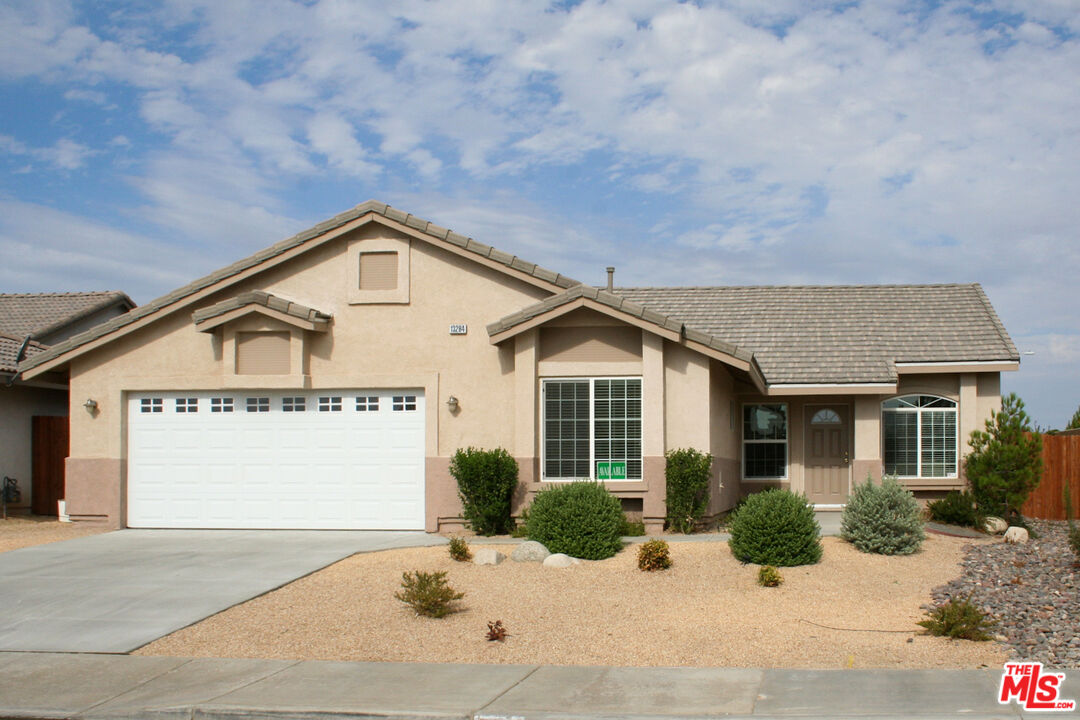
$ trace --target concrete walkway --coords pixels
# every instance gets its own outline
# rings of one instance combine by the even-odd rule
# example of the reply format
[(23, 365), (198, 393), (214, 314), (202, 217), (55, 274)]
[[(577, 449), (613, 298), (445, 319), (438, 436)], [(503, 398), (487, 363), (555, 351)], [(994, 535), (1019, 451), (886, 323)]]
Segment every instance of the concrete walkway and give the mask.
[(0, 650), (63, 652), (126, 653), (176, 630), (302, 577), (358, 552), (445, 543), (445, 538), (418, 532), (176, 530), (126, 530), (0, 553)]
[[(996, 702), (1000, 670), (778, 670), (702, 668), (636, 668), (323, 662), (276, 660), (203, 659), (94, 655), (0, 653), (0, 716), (23, 718), (212, 719), (261, 718), (419, 718), (518, 719), (523, 720), (705, 718), (963, 718), (970, 720), (1025, 717), (1014, 704), (1005, 707)], [(1080, 698), (1080, 671), (1062, 685), (1064, 698)], [(1041, 717), (1075, 717), (1076, 713), (1040, 713)]]

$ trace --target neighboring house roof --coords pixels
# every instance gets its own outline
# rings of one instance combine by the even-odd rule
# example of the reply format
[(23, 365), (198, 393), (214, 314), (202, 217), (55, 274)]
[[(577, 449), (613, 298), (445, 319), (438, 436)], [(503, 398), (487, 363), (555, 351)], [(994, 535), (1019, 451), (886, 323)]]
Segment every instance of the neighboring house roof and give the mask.
[(686, 323), (687, 328), (693, 328), (725, 342), (751, 349), (769, 384), (822, 383), (872, 383), (897, 381), (895, 362), (948, 362), (1019, 361), (1019, 354), (978, 283), (941, 285), (702, 287), (647, 288), (616, 288), (613, 293)]
[[(23, 344), (26, 340), (25, 336), (21, 337), (0, 333), (0, 373), (9, 374), (15, 374), (17, 370), (19, 352), (23, 348)], [(47, 347), (30, 339), (24, 351), (24, 358), (29, 358), (44, 351)]]
[(155, 314), (182, 306), (183, 301), (212, 286), (219, 285), (223, 287), (246, 271), (251, 270), (367, 215), (373, 219), (384, 218), (437, 241), (443, 242), (515, 273), (521, 274), (555, 290), (568, 288), (581, 283), (554, 272), (382, 203), (372, 200), (364, 203), (254, 254), (109, 321), (54, 346), (49, 350), (22, 364), (21, 368), (26, 371), (64, 355), (83, 348), (89, 343), (132, 326), (141, 320)]
[(118, 291), (96, 292), (32, 293), (0, 294), (0, 333), (22, 337), (29, 335), (36, 338), (42, 337), (114, 304), (126, 305), (126, 310), (136, 306), (126, 294)]

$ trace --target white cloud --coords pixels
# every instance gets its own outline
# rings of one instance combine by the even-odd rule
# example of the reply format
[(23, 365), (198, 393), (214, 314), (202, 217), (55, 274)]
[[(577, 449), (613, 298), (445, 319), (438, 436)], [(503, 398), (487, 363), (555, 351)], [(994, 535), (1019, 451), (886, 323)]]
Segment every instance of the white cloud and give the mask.
[(51, 147), (30, 147), (8, 135), (0, 135), (0, 150), (10, 155), (30, 157), (62, 170), (75, 170), (84, 166), (87, 159), (95, 155), (99, 152), (68, 138), (61, 138)]

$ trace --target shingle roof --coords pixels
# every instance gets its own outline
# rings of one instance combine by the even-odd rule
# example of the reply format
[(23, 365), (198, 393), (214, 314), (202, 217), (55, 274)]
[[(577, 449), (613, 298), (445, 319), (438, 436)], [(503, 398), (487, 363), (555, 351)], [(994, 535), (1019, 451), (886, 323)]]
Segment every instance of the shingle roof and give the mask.
[(719, 339), (751, 350), (769, 383), (831, 383), (896, 382), (895, 362), (941, 362), (1018, 361), (1019, 354), (978, 283), (943, 285), (699, 287), (668, 288), (615, 288), (614, 293)]
[(252, 305), (260, 305), (308, 322), (323, 322), (331, 319), (331, 315), (279, 297), (263, 291), (249, 291), (197, 311), (193, 313), (193, 321), (198, 324), (240, 308)]
[(190, 296), (208, 287), (304, 244), (308, 241), (338, 228), (369, 213), (376, 214), (495, 262), (561, 288), (568, 288), (581, 283), (489, 246), (377, 201), (372, 200), (366, 202), (256, 253), (208, 275), (120, 316), (54, 346), (47, 351), (21, 364), (22, 369), (27, 370), (122, 328)]
[(0, 294), (0, 333), (21, 337), (28, 335), (40, 337), (101, 309), (120, 302), (134, 308), (133, 303), (127, 295), (118, 291), (96, 292), (34, 293)]
[[(13, 374), (17, 372), (17, 360), (19, 352), (23, 345), (26, 336), (20, 337), (7, 334), (0, 334), (0, 373)], [(25, 350), (25, 357), (31, 357), (44, 351), (47, 347), (30, 339)]]

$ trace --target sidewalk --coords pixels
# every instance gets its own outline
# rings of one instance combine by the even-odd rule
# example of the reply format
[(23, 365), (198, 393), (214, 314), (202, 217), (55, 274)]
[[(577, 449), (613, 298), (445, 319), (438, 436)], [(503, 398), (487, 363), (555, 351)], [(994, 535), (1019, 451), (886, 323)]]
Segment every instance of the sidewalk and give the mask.
[[(178, 719), (233, 720), (240, 718), (320, 719), (374, 718), (570, 720), (689, 718), (964, 718), (968, 720), (1024, 717), (1014, 705), (1002, 706), (995, 702), (1000, 670), (776, 670), (708, 668), (651, 668), (365, 663), (272, 660), (196, 659), (82, 654), (0, 653), (0, 718)], [(1080, 677), (1065, 679), (1064, 696), (1080, 697)], [(1068, 713), (1040, 713), (1042, 718), (1077, 717)]]

